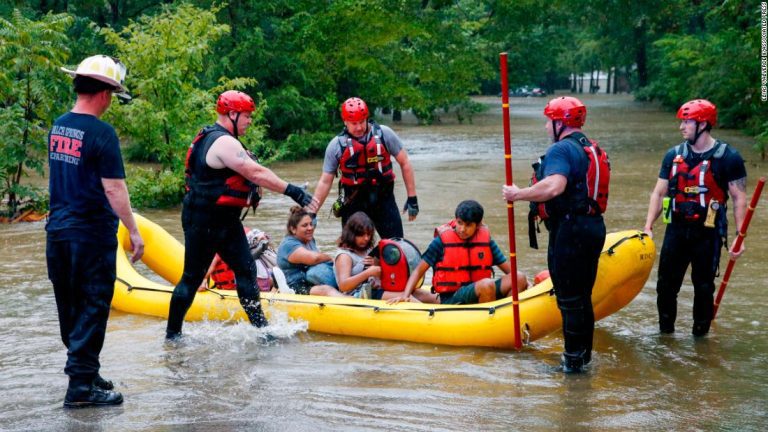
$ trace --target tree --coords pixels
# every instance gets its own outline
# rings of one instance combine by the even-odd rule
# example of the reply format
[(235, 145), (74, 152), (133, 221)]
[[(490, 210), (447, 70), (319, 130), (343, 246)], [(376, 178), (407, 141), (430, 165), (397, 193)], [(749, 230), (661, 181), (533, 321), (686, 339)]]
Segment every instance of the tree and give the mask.
[(13, 216), (19, 211), (20, 204), (26, 199), (40, 199), (40, 191), (20, 183), (26, 173), (25, 168), (33, 169), (42, 176), (46, 150), (46, 131), (56, 115), (62, 112), (61, 104), (68, 99), (66, 75), (58, 69), (69, 56), (68, 40), (65, 32), (74, 20), (67, 14), (46, 14), (37, 21), (28, 19), (18, 10), (14, 10), (10, 19), (0, 18), (0, 122), (5, 137), (0, 142), (0, 196), (7, 199), (8, 213)]
[[(215, 96), (225, 89), (237, 89), (256, 84), (255, 80), (242, 78), (237, 79), (217, 78), (218, 85), (210, 90), (201, 86), (200, 75), (218, 61), (213, 57), (212, 43), (230, 31), (228, 26), (217, 22), (215, 14), (219, 9), (203, 10), (187, 4), (176, 7), (167, 6), (156, 16), (146, 16), (129, 24), (119, 32), (107, 28), (102, 30), (108, 44), (116, 47), (117, 55), (128, 67), (126, 83), (134, 98), (130, 103), (114, 107), (108, 114), (108, 118), (125, 137), (129, 145), (126, 153), (130, 159), (160, 162), (164, 168), (179, 169), (189, 143), (202, 125), (213, 120)], [(260, 139), (259, 126), (253, 126), (254, 132), (247, 134), (250, 139)]]

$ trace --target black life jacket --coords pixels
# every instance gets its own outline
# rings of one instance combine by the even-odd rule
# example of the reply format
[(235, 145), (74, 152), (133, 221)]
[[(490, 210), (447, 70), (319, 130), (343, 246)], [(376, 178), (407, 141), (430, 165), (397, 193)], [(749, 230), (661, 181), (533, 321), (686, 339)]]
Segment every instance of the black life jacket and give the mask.
[[(607, 210), (610, 178), (610, 163), (607, 153), (599, 147), (597, 141), (588, 139), (583, 133), (575, 132), (562, 140), (579, 146), (583, 151), (583, 161), (586, 165), (584, 170), (585, 176), (571, 183), (570, 179), (563, 194), (544, 203), (531, 202), (528, 219), (529, 223), (529, 240), (531, 248), (538, 249), (538, 243), (536, 237), (538, 230), (537, 221), (544, 221), (547, 225), (547, 220), (553, 217), (562, 217), (568, 214), (599, 216)], [(543, 155), (532, 166), (534, 171), (531, 178), (531, 185), (535, 184), (543, 179)]]
[[(214, 125), (203, 128), (194, 139), (189, 147), (185, 161), (185, 171), (186, 189), (191, 204), (198, 205), (211, 205), (246, 208), (250, 207), (254, 209), (258, 206), (261, 196), (261, 188), (229, 168), (215, 169), (208, 166), (205, 160), (207, 154), (212, 144), (219, 138), (226, 135), (232, 135), (223, 127), (215, 123)], [(243, 147), (251, 159), (256, 160), (252, 153)]]

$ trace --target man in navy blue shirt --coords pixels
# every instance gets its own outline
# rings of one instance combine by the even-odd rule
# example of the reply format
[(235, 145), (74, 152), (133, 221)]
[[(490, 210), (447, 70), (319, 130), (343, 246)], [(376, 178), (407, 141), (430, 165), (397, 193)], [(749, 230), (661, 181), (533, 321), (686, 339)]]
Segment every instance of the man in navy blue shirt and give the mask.
[(601, 212), (593, 206), (587, 193), (586, 180), (589, 163), (583, 148), (586, 139), (581, 131), (586, 118), (587, 109), (580, 100), (572, 97), (559, 97), (550, 101), (544, 109), (544, 114), (547, 118), (546, 129), (550, 138), (553, 142), (542, 161), (537, 182), (526, 188), (519, 188), (515, 185), (502, 187), (504, 198), (508, 201), (524, 200), (544, 204), (547, 217), (545, 221), (549, 233), (548, 254), (548, 265), (563, 322), (563, 331), (565, 348), (559, 369), (566, 373), (580, 373), (590, 361), (594, 326), (594, 314), (590, 295), (596, 278), (599, 257), (605, 240), (606, 230)]
[(144, 244), (132, 215), (118, 139), (113, 127), (99, 119), (110, 106), (113, 94), (127, 96), (123, 83), (126, 68), (118, 61), (102, 54), (83, 59), (76, 71), (62, 69), (74, 77), (73, 84), (77, 99), (73, 108), (54, 122), (48, 136), (50, 211), (46, 227), (47, 235), (46, 255), (49, 278), (53, 285), (58, 312), (62, 340), (69, 351), (65, 371), (70, 379), (63, 405), (68, 408), (122, 404), (123, 396), (114, 389), (113, 383), (99, 376), (99, 355), (103, 345), (116, 276), (117, 230), (119, 218), (129, 231), (134, 263), (143, 255)]

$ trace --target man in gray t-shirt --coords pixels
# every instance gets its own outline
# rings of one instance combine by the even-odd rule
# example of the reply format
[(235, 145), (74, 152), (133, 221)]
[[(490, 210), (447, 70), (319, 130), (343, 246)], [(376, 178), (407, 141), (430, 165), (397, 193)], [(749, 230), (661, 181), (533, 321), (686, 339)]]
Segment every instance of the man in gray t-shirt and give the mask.
[(340, 174), (340, 208), (337, 213), (342, 219), (342, 227), (349, 217), (357, 211), (363, 211), (371, 218), (381, 238), (403, 237), (403, 226), (393, 192), (395, 176), (392, 164), (393, 158), (400, 166), (408, 197), (403, 212), (408, 212), (409, 221), (415, 220), (419, 210), (417, 200), (414, 173), (407, 154), (400, 139), (392, 129), (368, 120), (369, 112), (364, 100), (354, 97), (347, 100), (342, 104), (341, 111), (345, 127), (344, 131), (329, 142), (326, 150), (322, 173), (315, 192), (316, 207), (310, 206), (310, 211), (318, 212), (327, 197), (337, 172)]

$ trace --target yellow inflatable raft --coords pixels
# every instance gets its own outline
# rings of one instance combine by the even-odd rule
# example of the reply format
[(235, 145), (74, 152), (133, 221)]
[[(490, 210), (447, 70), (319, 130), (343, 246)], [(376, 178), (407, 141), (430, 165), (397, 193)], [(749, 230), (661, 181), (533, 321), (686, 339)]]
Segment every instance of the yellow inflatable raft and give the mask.
[[(274, 310), (285, 311), (291, 318), (306, 321), (310, 331), (333, 334), (447, 345), (488, 347), (512, 349), (518, 336), (524, 341), (533, 341), (561, 328), (561, 319), (549, 279), (520, 294), (521, 335), (514, 335), (512, 299), (508, 298), (477, 305), (434, 305), (407, 303), (388, 305), (384, 301), (268, 293), (262, 293), (262, 303), (268, 317)], [(597, 278), (592, 297), (596, 320), (603, 318), (626, 306), (640, 292), (649, 276), (655, 257), (655, 245), (649, 237), (637, 230), (608, 234), (600, 260)], [(152, 281), (138, 273), (131, 264), (126, 254), (119, 250), (117, 261), (117, 279), (112, 306), (120, 311), (166, 318), (173, 286)], [(184, 248), (179, 242), (158, 225), (136, 214), (136, 220), (145, 243), (144, 264), (174, 286), (182, 275)], [(186, 317), (188, 321), (203, 320), (247, 320), (234, 291), (211, 290), (198, 293)], [(120, 224), (118, 239), (121, 249), (129, 247), (128, 231)]]

